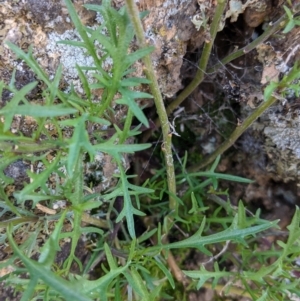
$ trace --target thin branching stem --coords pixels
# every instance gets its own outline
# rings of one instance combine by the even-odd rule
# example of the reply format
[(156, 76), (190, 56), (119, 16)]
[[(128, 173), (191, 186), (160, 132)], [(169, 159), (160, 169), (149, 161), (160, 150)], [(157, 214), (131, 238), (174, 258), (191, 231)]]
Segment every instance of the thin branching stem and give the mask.
[[(214, 161), (218, 155), (220, 155), (225, 152), (228, 148), (232, 146), (235, 142), (253, 123), (256, 119), (277, 100), (273, 97), (266, 102), (265, 102), (250, 115), (242, 124), (243, 125), (237, 127), (231, 135), (218, 149), (202, 162), (198, 165), (193, 166), (187, 171), (192, 172), (198, 171)], [(219, 68), (224, 65), (241, 56), (251, 51), (257, 47), (257, 46), (286, 25), (287, 19), (286, 15), (282, 15), (274, 24), (269, 26), (267, 30), (259, 37), (255, 40), (241, 49), (237, 50), (226, 57), (207, 71), (209, 73), (215, 72)], [(208, 47), (208, 44), (206, 44), (200, 61), (198, 70), (195, 78), (188, 86), (167, 108), (167, 113), (169, 114), (185, 100), (199, 84), (203, 81), (205, 73), (202, 63), (205, 62), (206, 56), (205, 47)], [(155, 122), (156, 127), (159, 127), (160, 123), (158, 118)], [(218, 8), (220, 9), (220, 5)]]
[[(145, 65), (144, 71), (147, 77), (150, 81), (150, 86), (161, 125), (162, 125), (163, 140), (162, 149), (163, 150), (166, 164), (167, 176), (168, 188), (169, 192), (169, 206), (171, 210), (177, 211), (178, 205), (175, 199), (172, 195), (176, 195), (176, 186), (174, 166), (173, 160), (172, 149), (172, 137), (169, 124), (168, 117), (163, 100), (159, 87), (155, 74), (150, 55), (146, 55), (143, 60)], [(127, 9), (134, 27), (139, 45), (142, 48), (147, 47), (146, 40), (145, 40), (143, 27), (139, 16), (139, 12), (134, 1), (132, 0), (126, 0)]]
[[(203, 80), (205, 76), (208, 62), (214, 42), (224, 10), (228, 1), (223, 0), (219, 0), (216, 9), (210, 29), (210, 42), (205, 43), (199, 64), (197, 73), (192, 81), (166, 109), (167, 115), (168, 115), (180, 105), (196, 88)], [(151, 136), (152, 130), (150, 130), (144, 133), (143, 141), (146, 142), (149, 138)], [(160, 116), (154, 122), (156, 127), (160, 127), (161, 123)]]
[(255, 121), (259, 117), (278, 100), (285, 99), (280, 96), (283, 91), (288, 87), (289, 87), (295, 78), (298, 77), (298, 72), (299, 72), (297, 68), (293, 68), (276, 86), (277, 91), (273, 92), (272, 96), (271, 96), (265, 101), (249, 116), (243, 121), (241, 125), (238, 125), (229, 138), (208, 157), (203, 160), (199, 165), (195, 165), (189, 168), (187, 172), (195, 172), (203, 168), (214, 161), (218, 156), (224, 153), (227, 149), (233, 145), (236, 141)]
[[(249, 44), (242, 48), (230, 54), (223, 59), (212, 67), (205, 71), (207, 63), (208, 57), (206, 57), (208, 48), (213, 45), (210, 43), (206, 44), (204, 47), (203, 53), (200, 61), (198, 70), (194, 79), (179, 95), (175, 100), (171, 102), (167, 108), (167, 112), (168, 116), (190, 95), (203, 80), (205, 74), (209, 74), (217, 71), (221, 67), (253, 50), (260, 44), (266, 40), (272, 35), (285, 26), (287, 22), (287, 18), (285, 14), (273, 24), (268, 27), (263, 34)], [(145, 142), (148, 140), (151, 134), (152, 130), (150, 130), (144, 134), (143, 141)], [(159, 117), (154, 121), (156, 128), (160, 127), (160, 122)], [(218, 8), (220, 9), (220, 5)]]
[[(143, 59), (145, 66), (145, 73), (150, 82), (150, 86), (161, 125), (162, 125), (163, 140), (162, 149), (164, 153), (167, 175), (167, 179), (169, 194), (169, 206), (170, 210), (177, 215), (178, 209), (178, 205), (173, 195), (176, 195), (176, 185), (175, 172), (173, 160), (172, 147), (172, 136), (168, 119), (168, 117), (162, 97), (151, 61), (150, 55), (148, 55)], [(127, 9), (136, 32), (138, 42), (140, 47), (147, 47), (143, 29), (138, 10), (134, 1), (135, 0), (126, 0)], [(177, 280), (181, 282), (184, 279), (183, 274), (173, 257), (172, 253), (169, 250), (168, 257), (168, 264)], [(167, 233), (172, 225), (172, 222), (170, 222), (165, 227)], [(168, 241), (167, 235), (166, 235), (164, 240)]]
[(205, 43), (202, 54), (200, 59), (197, 73), (192, 81), (179, 95), (167, 108), (167, 113), (169, 114), (181, 104), (195, 89), (203, 80), (205, 76), (206, 72), (205, 72), (214, 42), (216, 36), (218, 31), (220, 22), (225, 8), (228, 1), (223, 0), (219, 0), (216, 9), (210, 29), (210, 41)]
[(219, 62), (214, 65), (214, 66), (207, 70), (207, 73), (213, 73), (226, 64), (248, 53), (254, 49), (259, 45), (265, 41), (271, 36), (286, 25), (287, 20), (286, 15), (282, 15), (274, 24), (269, 25), (267, 29), (265, 30), (263, 34), (262, 34), (250, 43), (244, 47), (233, 52), (227, 56)]

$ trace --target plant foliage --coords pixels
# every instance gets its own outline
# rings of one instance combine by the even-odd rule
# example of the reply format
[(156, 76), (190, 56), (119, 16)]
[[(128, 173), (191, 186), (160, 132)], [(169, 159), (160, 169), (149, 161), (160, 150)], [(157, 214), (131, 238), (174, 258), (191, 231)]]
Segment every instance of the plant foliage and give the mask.
[[(260, 218), (260, 212), (250, 215), (241, 201), (236, 208), (230, 204), (228, 193), (219, 189), (219, 180), (250, 184), (248, 179), (216, 172), (219, 156), (208, 172), (187, 173), (185, 167), (187, 156), (176, 177), (176, 185), (184, 188), (184, 194), (174, 197), (180, 209), (174, 216), (164, 199), (168, 193), (164, 167), (142, 185), (133, 184), (131, 175), (127, 174), (126, 162), (128, 155), (148, 148), (151, 144), (138, 144), (132, 143), (134, 137), (139, 134), (141, 125), (148, 127), (149, 123), (137, 99), (152, 98), (150, 94), (140, 91), (140, 84), (149, 84), (148, 79), (133, 77), (134, 64), (154, 49), (149, 47), (130, 52), (130, 44), (134, 37), (134, 30), (125, 7), (117, 10), (106, 0), (102, 1), (102, 5), (86, 5), (87, 9), (94, 10), (103, 17), (105, 22), (96, 28), (88, 28), (81, 23), (71, 0), (65, 0), (71, 19), (81, 37), (81, 41), (60, 41), (67, 45), (84, 48), (89, 56), (93, 58), (94, 66), (76, 66), (84, 93), (80, 94), (73, 88), (68, 92), (60, 89), (63, 67), (59, 66), (54, 77), (50, 78), (34, 58), (32, 48), (25, 52), (12, 43), (7, 43), (10, 48), (35, 74), (38, 81), (30, 83), (19, 89), (15, 85), (15, 72), (9, 84), (0, 81), (0, 92), (9, 91), (12, 96), (0, 109), (1, 120), (0, 125), (0, 205), (1, 231), (0, 242), (9, 245), (13, 253), (8, 260), (0, 263), (1, 271), (9, 268), (13, 271), (5, 275), (2, 279), (22, 295), (21, 300), (152, 300), (169, 299), (177, 294), (179, 285), (170, 269), (169, 262), (172, 251), (177, 257), (181, 271), (189, 280), (189, 289), (199, 289), (210, 284), (214, 288), (227, 282), (227, 290), (234, 289), (237, 282), (243, 285), (243, 293), (255, 300), (285, 300), (292, 294), (299, 296), (299, 268), (295, 262), (299, 261), (300, 214), (298, 207), (291, 224), (287, 241), (279, 240), (267, 250), (261, 250), (257, 247), (260, 241), (272, 229), (276, 228), (277, 221), (267, 221)], [(102, 154), (108, 155), (115, 166), (115, 184), (112, 190), (96, 191), (94, 183), (85, 181), (86, 165), (95, 163)], [(25, 184), (15, 185), (13, 194), (8, 194), (9, 188), (17, 180), (6, 172), (12, 164), (26, 164)], [(92, 251), (86, 261), (80, 259), (77, 252), (82, 236), (91, 241)], [(194, 267), (187, 271), (183, 263), (191, 250), (202, 254), (203, 262), (194, 262)], [(20, 128), (15, 128), (15, 122), (20, 116), (31, 120), (33, 126), (31, 132), (26, 133)], [(27, 95), (38, 85), (42, 86), (41, 99), (31, 101)], [(121, 123), (117, 123), (114, 117), (117, 104), (127, 110)], [(274, 84), (266, 90), (265, 95), (268, 99), (278, 85)], [(109, 57), (112, 62), (110, 70), (104, 70), (103, 63)], [(64, 244), (68, 245), (67, 255), (60, 263), (58, 259), (64, 251)], [(51, 207), (63, 201), (65, 205), (57, 210), (51, 211)], [(166, 240), (167, 231), (172, 231), (172, 239)], [(290, 20), (294, 24), (289, 9), (285, 8)], [(133, 126), (134, 117), (139, 122), (139, 126)], [(100, 99), (95, 94), (96, 89), (101, 91)], [(142, 231), (137, 224), (142, 221), (144, 225)], [(44, 208), (42, 215), (36, 208)], [(104, 55), (99, 56), (99, 48)], [(252, 265), (255, 260), (260, 265)], [(211, 268), (207, 262), (213, 262)]]

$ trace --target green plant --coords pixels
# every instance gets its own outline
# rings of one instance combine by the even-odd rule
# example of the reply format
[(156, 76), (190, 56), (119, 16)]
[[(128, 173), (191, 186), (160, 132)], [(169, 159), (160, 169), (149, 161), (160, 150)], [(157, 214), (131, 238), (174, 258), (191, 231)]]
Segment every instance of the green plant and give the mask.
[[(85, 95), (80, 95), (72, 88), (68, 94), (59, 88), (63, 69), (59, 67), (52, 81), (33, 58), (31, 49), (27, 54), (11, 43), (9, 48), (33, 70), (43, 87), (42, 100), (30, 101), (26, 96), (38, 83), (31, 83), (18, 90), (15, 86), (15, 74), (9, 84), (0, 83), (0, 94), (5, 89), (12, 93), (12, 97), (0, 110), (3, 120), (0, 124), (0, 147), (1, 151), (0, 174), (2, 184), (0, 188), (1, 227), (7, 227), (0, 237), (2, 245), (8, 243), (14, 252), (7, 261), (1, 263), (0, 268), (12, 268), (13, 272), (4, 277), (6, 283), (22, 293), (22, 300), (157, 300), (170, 298), (175, 295), (182, 297), (178, 282), (182, 281), (188, 289), (199, 288), (210, 283), (214, 288), (225, 279), (228, 284), (226, 290), (249, 296), (255, 300), (285, 300), (290, 293), (299, 295), (297, 268), (294, 263), (299, 256), (300, 214), (298, 208), (289, 229), (289, 237), (286, 243), (279, 241), (267, 251), (259, 251), (259, 243), (278, 223), (261, 219), (259, 211), (250, 215), (241, 201), (236, 208), (230, 204), (228, 193), (219, 189), (219, 180), (250, 183), (247, 179), (215, 172), (221, 156), (215, 156), (211, 167), (208, 171), (191, 173), (186, 171), (187, 155), (183, 159), (183, 164), (175, 169), (172, 157), (170, 128), (166, 112), (151, 66), (150, 58), (146, 58), (150, 79), (131, 77), (134, 62), (147, 56), (152, 50), (143, 40), (138, 12), (132, 1), (128, 1), (128, 14), (125, 7), (118, 11), (111, 7), (109, 1), (103, 1), (103, 5), (85, 5), (101, 14), (106, 22), (95, 30), (82, 25), (70, 0), (65, 0), (72, 20), (82, 39), (80, 42), (61, 41), (66, 44), (84, 48), (94, 60), (94, 67), (76, 66)], [(165, 166), (143, 185), (134, 185), (131, 181), (132, 176), (126, 174), (126, 154), (147, 149), (151, 144), (132, 144), (127, 141), (140, 133), (140, 126), (132, 126), (133, 116), (144, 126), (148, 126), (148, 120), (134, 99), (153, 97), (148, 93), (137, 91), (140, 84), (151, 84), (163, 129)], [(94, 192), (95, 182), (84, 182), (84, 164), (95, 162), (98, 154), (107, 153), (115, 164), (116, 185), (109, 191), (98, 193)], [(5, 174), (6, 167), (21, 161), (27, 162), (33, 169), (27, 169), (28, 182), (16, 188), (12, 196), (8, 195), (8, 186), (16, 183)], [(212, 41), (206, 45), (200, 64), (205, 70), (220, 18), (226, 3), (221, 0), (211, 29)], [(76, 248), (83, 235), (94, 241), (93, 252), (85, 264), (76, 254)], [(26, 135), (19, 129), (11, 131), (15, 118), (21, 116), (30, 116), (34, 125), (32, 132)], [(180, 267), (188, 255), (187, 250), (194, 250), (204, 255), (201, 263), (191, 271)], [(267, 102), (276, 88), (280, 92), (294, 80), (298, 70), (296, 66), (292, 72), (266, 94)], [(61, 243), (71, 239), (68, 255), (61, 263), (57, 262), (57, 254), (62, 248)], [(142, 49), (127, 53), (134, 34), (133, 23)], [(128, 110), (122, 120), (115, 121), (115, 104), (125, 106)], [(67, 205), (51, 215), (45, 210), (63, 199)], [(102, 61), (109, 57), (113, 62), (111, 70), (103, 70)], [(144, 223), (145, 229), (137, 233), (136, 216)], [(44, 215), (37, 214), (33, 209), (44, 204)], [(101, 89), (101, 102), (94, 95), (95, 89)], [(109, 125), (115, 129), (111, 137), (105, 131)], [(234, 284), (239, 281), (245, 286), (242, 291), (237, 289)], [(94, 279), (90, 279), (91, 269), (102, 264), (93, 275)], [(97, 54), (97, 46), (105, 53), (101, 59)], [(185, 192), (179, 197), (176, 192), (178, 186)], [(94, 81), (90, 83), (86, 72), (92, 73)], [(43, 236), (45, 241), (39, 246), (38, 241)], [(252, 265), (255, 260), (261, 261), (259, 266)], [(265, 264), (269, 259), (274, 259), (272, 264)], [(199, 73), (197, 80), (205, 76)], [(214, 261), (213, 268), (207, 265)], [(19, 238), (26, 235), (27, 240)], [(226, 269), (234, 266), (236, 270)]]
[(284, 29), (283, 33), (287, 33), (293, 29), (296, 25), (300, 25), (300, 21), (299, 17), (294, 18), (294, 14), (293, 13), (288, 7), (284, 5), (283, 7), (285, 11), (289, 21), (288, 22), (286, 25), (285, 29)]

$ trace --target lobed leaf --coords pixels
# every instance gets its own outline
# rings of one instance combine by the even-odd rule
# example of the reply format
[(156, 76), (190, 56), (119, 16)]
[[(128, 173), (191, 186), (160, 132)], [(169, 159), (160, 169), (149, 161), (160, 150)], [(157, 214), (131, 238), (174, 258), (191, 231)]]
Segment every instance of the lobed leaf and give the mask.
[(25, 96), (33, 89), (37, 86), (37, 82), (32, 82), (23, 87), (17, 92), (16, 92), (11, 100), (0, 110), (0, 114), (5, 116), (5, 118), (3, 130), (5, 132), (9, 130), (14, 116), (16, 114), (15, 111), (18, 107), (20, 102), (24, 100)]
[(54, 290), (60, 293), (66, 300), (87, 301), (93, 301), (81, 293), (80, 289), (78, 289), (78, 283), (75, 282), (71, 283), (60, 277), (46, 267), (42, 264), (28, 258), (22, 253), (13, 239), (12, 234), (12, 230), (9, 226), (7, 230), (8, 235), (8, 239), (10, 244), (16, 255), (18, 255), (29, 272), (32, 280), (32, 285), (31, 292), (36, 285), (38, 279), (42, 280), (49, 286)]
[(250, 227), (243, 229), (237, 229), (235, 225), (237, 224), (238, 216), (236, 216), (232, 223), (232, 225), (227, 229), (218, 233), (213, 234), (205, 237), (201, 236), (201, 231), (199, 230), (194, 234), (190, 237), (181, 241), (162, 245), (163, 249), (186, 248), (196, 248), (203, 252), (203, 250), (206, 250), (204, 246), (209, 244), (213, 244), (226, 241), (234, 241), (240, 243), (245, 244), (245, 237), (264, 231), (275, 226), (279, 221), (269, 222), (263, 223), (263, 224)]
[(210, 271), (206, 270), (204, 266), (202, 264), (199, 271), (189, 271), (183, 270), (183, 273), (189, 277), (193, 278), (194, 279), (199, 279), (197, 286), (198, 291), (210, 278), (214, 278), (212, 288), (214, 289), (218, 282), (227, 277), (233, 276), (233, 272), (220, 271), (219, 268), (217, 261), (214, 264), (214, 271)]

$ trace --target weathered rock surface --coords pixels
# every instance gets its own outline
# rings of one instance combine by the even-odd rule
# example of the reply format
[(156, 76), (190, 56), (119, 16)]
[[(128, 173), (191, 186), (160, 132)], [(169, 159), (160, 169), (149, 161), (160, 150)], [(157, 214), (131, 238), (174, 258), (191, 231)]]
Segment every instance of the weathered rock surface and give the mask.
[[(35, 58), (49, 75), (53, 75), (60, 62), (63, 66), (63, 80), (60, 88), (68, 89), (71, 82), (79, 92), (81, 88), (75, 68), (75, 64), (88, 66), (92, 64), (92, 59), (86, 55), (82, 49), (56, 43), (60, 40), (80, 40), (79, 36), (71, 22), (63, 0), (42, 1), (32, 0), (24, 1), (2, 1), (0, 7), (1, 28), (0, 63), (0, 78), (8, 83), (13, 69), (17, 69), (15, 85), (19, 88), (36, 79), (34, 74), (4, 45), (5, 41), (13, 42), (25, 50), (32, 44)], [(150, 13), (144, 20), (144, 28), (148, 43), (155, 46), (155, 50), (152, 54), (152, 58), (163, 96), (172, 97), (183, 87), (182, 78), (188, 78), (191, 74), (182, 74), (182, 69), (184, 57), (188, 52), (199, 51), (205, 40), (209, 38), (207, 32), (215, 7), (215, 1), (187, 0), (166, 1), (158, 0), (148, 1), (140, 0), (138, 4), (140, 11), (147, 9)], [(292, 108), (294, 99), (291, 104), (288, 114), (281, 104), (263, 117), (262, 122), (255, 125), (255, 129), (259, 129), (264, 137), (263, 148), (269, 158), (268, 169), (276, 173), (278, 178), (287, 179), (299, 179), (299, 174), (300, 138), (297, 130), (299, 126), (299, 111)], [(277, 16), (274, 12), (279, 11), (282, 1), (230, 1), (225, 14), (222, 26), (228, 29), (228, 24), (239, 24), (233, 29), (236, 33), (240, 30), (240, 42), (232, 37), (232, 32), (227, 34), (226, 39), (231, 39), (231, 45), (228, 49), (223, 46), (222, 38), (223, 30), (220, 34), (218, 47), (227, 49), (218, 50), (217, 54), (224, 54), (232, 49), (234, 43), (239, 47), (249, 41), (256, 28), (266, 21), (273, 21), (268, 17)], [(299, 32), (296, 28), (287, 36), (272, 38), (271, 44), (275, 57), (287, 62), (290, 68), (299, 57)], [(248, 83), (253, 80), (264, 84), (263, 80), (270, 70), (264, 65), (262, 77), (250, 79), (250, 75), (240, 78), (240, 89), (249, 91), (248, 96), (248, 112), (256, 106), (262, 96), (262, 90)], [(83, 4), (88, 3), (100, 4), (101, 0), (75, 0), (74, 4), (83, 23), (88, 26), (95, 26), (102, 22), (97, 13), (83, 9)], [(252, 56), (253, 61), (247, 63), (257, 64), (259, 57), (267, 51), (258, 52), (258, 57)], [(209, 102), (209, 98), (202, 95), (202, 100), (196, 99), (197, 105)], [(33, 99), (41, 93), (38, 87), (28, 96)], [(114, 1), (113, 5), (119, 7), (125, 3), (122, 1)], [(6, 101), (10, 97), (3, 92), (2, 101)], [(111, 62), (106, 60), (106, 68), (110, 66)], [(243, 18), (238, 18), (241, 13)], [(141, 69), (136, 72), (141, 73)]]

